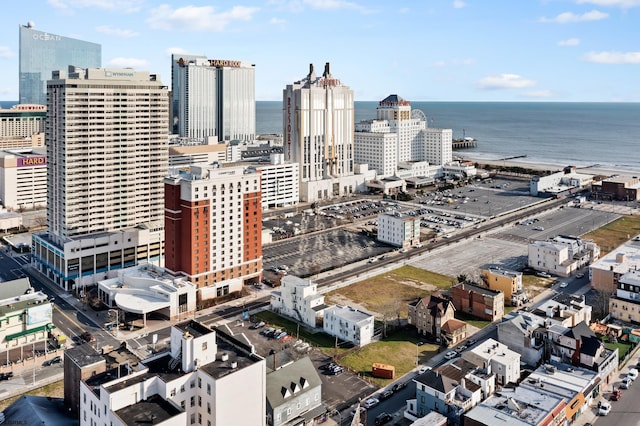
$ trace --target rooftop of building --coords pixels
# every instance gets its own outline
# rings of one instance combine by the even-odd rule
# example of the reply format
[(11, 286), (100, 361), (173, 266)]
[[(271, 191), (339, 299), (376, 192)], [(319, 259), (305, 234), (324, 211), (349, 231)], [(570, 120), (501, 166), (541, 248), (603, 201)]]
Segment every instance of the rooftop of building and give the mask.
[(636, 269), (637, 270), (632, 270), (626, 273), (619, 278), (618, 282), (622, 284), (626, 284), (636, 286), (640, 286), (640, 271)]
[(173, 325), (184, 333), (188, 333), (195, 338), (203, 336), (214, 332), (214, 330), (197, 321), (193, 320), (189, 320)]
[[(233, 344), (223, 338), (217, 339), (218, 355), (216, 360), (208, 364), (201, 366), (200, 370), (205, 372), (215, 379), (219, 379), (256, 363), (265, 360), (254, 354), (248, 353), (243, 350), (240, 350), (237, 344), (241, 342)], [(223, 334), (218, 331), (218, 338)]]
[(495, 424), (498, 419), (500, 423), (514, 425), (538, 425), (552, 411), (557, 407), (565, 404), (560, 397), (544, 394), (518, 386), (512, 389), (504, 388), (487, 399), (464, 415), (482, 424)]
[[(121, 383), (126, 383), (127, 381), (110, 385), (110, 383), (123, 377), (126, 377), (133, 373), (133, 369), (128, 365), (124, 364), (122, 365), (118, 365), (114, 367), (93, 375), (83, 381), (96, 395), (100, 396), (100, 387), (103, 386), (109, 389), (109, 393), (126, 387)], [(135, 381), (130, 381), (126, 386), (136, 383)]]
[(285, 403), (289, 400), (298, 397), (303, 393), (321, 386), (322, 382), (314, 366), (308, 357), (304, 357), (277, 370), (270, 372), (266, 378), (266, 395), (267, 403), (272, 407), (278, 407)]
[(513, 362), (520, 359), (520, 354), (511, 350), (505, 345), (493, 339), (490, 338), (465, 351), (467, 352), (484, 359), (499, 359), (505, 363)]
[(368, 320), (374, 317), (373, 315), (350, 306), (333, 305), (327, 308), (325, 312), (325, 318), (328, 312), (332, 312), (334, 315), (339, 317), (347, 321), (358, 323), (359, 322)]
[[(47, 295), (42, 292), (32, 292), (27, 294), (23, 294), (18, 296), (0, 299), (0, 317), (16, 312), (21, 312), (27, 309), (30, 317), (32, 311), (31, 309), (41, 306), (48, 306), (52, 309), (52, 306)], [(39, 315), (32, 320), (26, 321), (24, 322), (29, 322), (30, 326), (50, 319)], [(0, 289), (10, 286), (5, 283), (0, 283)]]
[(103, 362), (107, 363), (105, 357), (97, 351), (93, 344), (85, 344), (81, 345), (76, 345), (65, 350), (65, 363), (72, 362), (81, 367), (86, 367)]
[[(159, 375), (154, 372), (149, 371), (133, 372), (128, 366), (123, 365), (100, 374), (105, 374), (111, 371), (111, 375), (109, 376), (109, 380), (105, 380), (101, 385), (110, 393), (116, 392), (126, 388), (146, 381)], [(112, 375), (120, 373), (120, 377)], [(123, 378), (125, 380), (117, 380)], [(87, 381), (84, 382), (88, 384)]]
[(540, 392), (549, 392), (564, 398), (571, 400), (577, 395), (585, 390), (596, 378), (597, 372), (565, 364), (555, 363), (551, 363), (539, 367), (524, 380), (521, 385)]
[(23, 148), (12, 148), (4, 149), (0, 150), (0, 158), (10, 157), (25, 158), (37, 157), (41, 157), (46, 155), (46, 148), (42, 147), (41, 148), (35, 147), (27, 147)]
[(161, 424), (184, 412), (184, 411), (169, 401), (163, 399), (157, 394), (116, 411), (115, 413), (126, 425), (135, 426), (142, 424)]
[(454, 286), (454, 287), (484, 295), (485, 296), (495, 296), (501, 293), (501, 291), (493, 290), (485, 287), (481, 287), (477, 285), (466, 283), (460, 283)]
[(510, 278), (516, 278), (520, 276), (521, 277), (522, 276), (522, 272), (508, 270), (498, 267), (490, 267), (486, 270), (488, 271), (492, 274), (499, 275)]
[(613, 175), (602, 180), (601, 182), (606, 183), (604, 182), (611, 183), (620, 183), (624, 184), (633, 185), (638, 183), (638, 177), (636, 176), (624, 175)]
[(592, 264), (590, 265), (590, 269), (609, 270), (616, 273), (623, 274), (640, 267), (640, 235), (638, 235), (624, 243), (608, 253)]

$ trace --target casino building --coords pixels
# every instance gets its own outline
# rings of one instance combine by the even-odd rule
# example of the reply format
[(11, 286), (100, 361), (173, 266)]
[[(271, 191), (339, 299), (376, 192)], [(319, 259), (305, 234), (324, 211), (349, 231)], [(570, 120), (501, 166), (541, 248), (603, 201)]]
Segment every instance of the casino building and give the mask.
[(206, 141), (214, 137), (220, 142), (239, 141), (255, 141), (255, 65), (241, 61), (212, 59), (195, 55), (174, 55), (172, 57), (172, 120), (180, 136)]
[(48, 83), (48, 95), (46, 136), (47, 184), (47, 232), (32, 235), (33, 266), (65, 290), (82, 289), (117, 274), (116, 270), (135, 265), (143, 261), (161, 266), (164, 236), (164, 178), (167, 174), (168, 152), (168, 94), (166, 86), (155, 75), (130, 69), (69, 68), (69, 72), (57, 71)]
[(26, 25), (21, 25), (19, 29), (19, 104), (32, 104), (47, 105), (46, 83), (51, 77), (53, 71), (65, 69), (70, 65), (81, 67), (88, 67), (97, 68), (101, 67), (101, 45), (94, 43), (66, 37), (36, 30), (31, 21)]
[(44, 148), (37, 149), (24, 148), (20, 149), (10, 149), (0, 151), (0, 199), (3, 206), (10, 210), (19, 210), (27, 208), (43, 208), (47, 201), (47, 169), (46, 152)]

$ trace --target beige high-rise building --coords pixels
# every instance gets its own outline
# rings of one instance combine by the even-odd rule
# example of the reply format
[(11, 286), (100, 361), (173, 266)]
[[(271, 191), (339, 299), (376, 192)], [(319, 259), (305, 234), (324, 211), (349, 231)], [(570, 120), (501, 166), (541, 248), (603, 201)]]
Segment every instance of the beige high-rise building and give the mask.
[(303, 201), (313, 201), (351, 194), (355, 192), (358, 185), (363, 184), (363, 179), (354, 176), (354, 91), (349, 87), (342, 84), (340, 80), (332, 76), (327, 62), (322, 76), (317, 77), (312, 64), (308, 75), (303, 79), (286, 86), (283, 92), (283, 107), (284, 149), (285, 161), (299, 163), (300, 196)]
[(164, 195), (163, 180), (167, 173), (168, 153), (168, 90), (156, 75), (129, 69), (85, 69), (69, 67), (69, 72), (55, 72), (52, 80), (48, 81), (48, 96), (46, 138), (48, 174), (47, 224), (48, 232), (33, 236), (34, 266), (66, 290), (89, 285), (108, 277), (110, 271), (134, 265), (143, 260), (160, 263), (163, 243)]

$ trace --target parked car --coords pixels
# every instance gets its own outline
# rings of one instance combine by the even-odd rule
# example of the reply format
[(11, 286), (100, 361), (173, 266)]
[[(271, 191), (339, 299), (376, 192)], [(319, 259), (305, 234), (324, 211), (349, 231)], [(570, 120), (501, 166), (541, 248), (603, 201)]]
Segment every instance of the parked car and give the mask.
[(611, 393), (610, 398), (610, 400), (613, 401), (617, 401), (621, 398), (622, 392), (619, 390), (621, 389), (616, 389)]
[(379, 399), (381, 400), (385, 400), (389, 398), (393, 395), (394, 391), (390, 389), (387, 389), (380, 394)]
[(254, 329), (258, 329), (264, 327), (266, 325), (264, 321), (259, 321), (259, 322), (254, 324), (253, 327)]
[(382, 425), (388, 423), (394, 418), (389, 414), (385, 412), (384, 412), (382, 413), (381, 413), (377, 416), (376, 417), (374, 422), (376, 426)]
[(627, 376), (628, 377), (633, 381), (638, 378), (638, 370), (634, 368), (631, 368), (628, 373)]
[(578, 273), (577, 275), (576, 273), (576, 278), (578, 278), (579, 279), (584, 277), (584, 273)]
[(477, 339), (473, 338), (469, 338), (467, 341), (467, 347), (471, 347), (473, 345), (477, 342)]
[(568, 283), (566, 282), (561, 282), (559, 286), (561, 288), (566, 288), (568, 285)]
[(533, 228), (533, 230), (540, 231), (544, 231), (544, 227), (540, 226), (537, 226)]
[(369, 398), (362, 403), (362, 406), (367, 409), (373, 408), (374, 406), (378, 405), (380, 401), (376, 398)]
[(623, 378), (621, 383), (620, 388), (625, 389), (629, 389), (634, 380), (630, 379), (632, 378), (626, 377), (624, 378)]
[(610, 404), (607, 402), (602, 402), (600, 405), (598, 413), (600, 416), (604, 416), (608, 415), (611, 409), (611, 404)]
[(392, 389), (395, 393), (396, 392), (406, 387), (407, 386), (407, 382), (397, 382), (399, 383), (395, 383), (392, 387)]
[(344, 370), (345, 369), (341, 366), (335, 366), (327, 370), (325, 370), (325, 374), (332, 375), (337, 375), (341, 374)]
[(456, 357), (459, 354), (455, 351), (449, 351), (445, 353), (444, 358), (448, 360), (450, 360)]
[(95, 340), (95, 338), (88, 332), (83, 332), (80, 337), (83, 341), (87, 342), (91, 342)]
[(423, 366), (418, 370), (418, 374), (422, 374), (431, 369), (431, 368), (427, 366)]
[(0, 373), (0, 381), (7, 380), (11, 379), (13, 376), (13, 372), (6, 372), (4, 373)]
[(551, 278), (551, 275), (549, 273), (545, 272), (540, 272), (536, 273), (537, 276), (545, 278)]

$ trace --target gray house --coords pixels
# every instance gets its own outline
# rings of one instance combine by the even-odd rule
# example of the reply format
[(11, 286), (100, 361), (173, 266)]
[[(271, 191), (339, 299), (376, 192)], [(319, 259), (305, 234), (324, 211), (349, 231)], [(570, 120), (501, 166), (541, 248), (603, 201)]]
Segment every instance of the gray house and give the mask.
[(497, 324), (497, 331), (498, 341), (504, 344), (510, 349), (521, 355), (521, 361), (531, 366), (537, 366), (542, 359), (544, 347), (544, 342), (540, 332), (542, 328), (542, 335), (545, 331), (545, 320), (539, 316), (528, 313), (521, 313), (519, 312), (510, 319)]
[(268, 372), (266, 378), (266, 424), (270, 426), (299, 425), (310, 425), (315, 424), (315, 420), (321, 417), (326, 413), (326, 409), (322, 403), (321, 396), (321, 380), (309, 357), (304, 357), (295, 362), (286, 365), (276, 370)]

